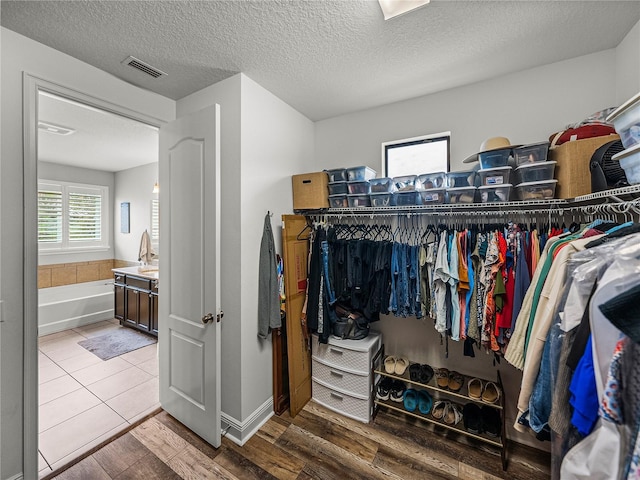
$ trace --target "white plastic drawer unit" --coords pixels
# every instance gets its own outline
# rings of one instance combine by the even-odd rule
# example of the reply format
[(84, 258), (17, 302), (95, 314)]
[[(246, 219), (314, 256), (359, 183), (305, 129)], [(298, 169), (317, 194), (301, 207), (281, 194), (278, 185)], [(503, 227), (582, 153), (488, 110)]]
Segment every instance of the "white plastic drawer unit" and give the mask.
[(368, 423), (373, 412), (373, 403), (370, 398), (358, 398), (337, 390), (329, 388), (318, 381), (314, 380), (312, 384), (313, 400), (328, 408), (341, 414), (362, 422)]
[(370, 333), (367, 337), (361, 340), (343, 340), (332, 337), (329, 338), (328, 344), (319, 344), (317, 335), (313, 335), (312, 346), (312, 356), (325, 365), (330, 365), (351, 373), (369, 375), (371, 371), (371, 362), (375, 353), (379, 350), (381, 342), (381, 338), (379, 334), (375, 333)]
[(342, 340), (330, 337), (327, 344), (318, 344), (318, 335), (313, 335), (312, 346), (312, 395), (314, 400), (330, 409), (346, 416), (367, 423), (371, 420), (374, 404), (372, 399), (373, 393), (372, 362), (381, 345), (381, 336), (376, 333), (371, 333), (363, 340)]
[(371, 376), (369, 375), (351, 373), (322, 363), (313, 357), (312, 362), (312, 375), (314, 380), (317, 380), (330, 387), (354, 394), (365, 396), (369, 396), (372, 388)]

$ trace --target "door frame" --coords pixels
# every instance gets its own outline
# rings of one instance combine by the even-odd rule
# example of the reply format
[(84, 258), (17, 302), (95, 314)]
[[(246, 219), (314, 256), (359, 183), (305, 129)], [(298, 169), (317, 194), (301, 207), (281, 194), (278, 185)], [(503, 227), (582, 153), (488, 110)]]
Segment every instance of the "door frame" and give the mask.
[(38, 256), (37, 231), (37, 187), (38, 93), (44, 91), (93, 107), (126, 117), (158, 128), (167, 122), (160, 119), (47, 80), (23, 71), (23, 222), (23, 317), (24, 339), (23, 352), (24, 378), (23, 387), (23, 478), (38, 478), (38, 295), (37, 280)]

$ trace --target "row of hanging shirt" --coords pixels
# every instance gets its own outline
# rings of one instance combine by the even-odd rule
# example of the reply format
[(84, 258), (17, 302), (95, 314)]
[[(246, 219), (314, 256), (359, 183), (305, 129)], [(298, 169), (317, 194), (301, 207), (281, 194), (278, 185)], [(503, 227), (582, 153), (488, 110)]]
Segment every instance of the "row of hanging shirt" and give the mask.
[(311, 289), (312, 297), (319, 297), (308, 313), (309, 328), (327, 336), (330, 330), (331, 305), (338, 301), (348, 303), (374, 321), (383, 313), (402, 317), (433, 318), (436, 331), (451, 340), (468, 342), (464, 351), (473, 356), (471, 345), (475, 343), (500, 354), (508, 341), (531, 277), (548, 237), (561, 233), (563, 229), (546, 227), (540, 235), (534, 226), (530, 231), (525, 226), (512, 223), (497, 225), (473, 226), (459, 230), (453, 227), (397, 223), (395, 231), (388, 225), (347, 225), (322, 222), (315, 225), (310, 262), (311, 283), (320, 287)]
[(519, 415), (514, 428), (523, 431), (530, 429), (540, 438), (552, 439), (552, 478), (574, 479), (583, 478), (615, 479), (620, 478), (640, 478), (640, 312), (640, 225), (629, 223), (594, 222), (574, 234), (560, 236), (549, 241), (543, 251), (516, 323), (516, 327), (505, 356), (506, 360), (524, 371), (518, 402)]

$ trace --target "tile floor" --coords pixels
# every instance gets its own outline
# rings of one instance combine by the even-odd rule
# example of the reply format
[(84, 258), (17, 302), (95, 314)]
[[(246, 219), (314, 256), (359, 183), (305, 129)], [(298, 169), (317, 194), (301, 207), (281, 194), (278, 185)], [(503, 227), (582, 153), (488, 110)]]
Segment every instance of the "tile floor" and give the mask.
[(45, 336), (39, 337), (39, 473), (40, 479), (109, 438), (159, 407), (157, 343), (105, 361), (78, 345), (78, 341), (104, 334), (111, 330), (123, 328), (113, 319)]

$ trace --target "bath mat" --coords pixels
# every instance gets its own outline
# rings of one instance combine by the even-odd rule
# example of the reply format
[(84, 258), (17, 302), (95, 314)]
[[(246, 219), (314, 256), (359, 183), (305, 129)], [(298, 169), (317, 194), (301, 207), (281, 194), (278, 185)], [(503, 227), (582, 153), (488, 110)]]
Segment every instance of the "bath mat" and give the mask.
[(107, 360), (152, 344), (157, 343), (157, 338), (136, 331), (130, 328), (123, 327), (114, 331), (100, 336), (87, 339), (77, 343), (103, 360)]

